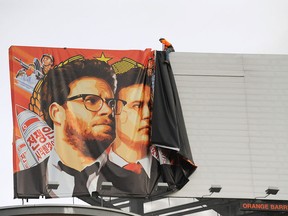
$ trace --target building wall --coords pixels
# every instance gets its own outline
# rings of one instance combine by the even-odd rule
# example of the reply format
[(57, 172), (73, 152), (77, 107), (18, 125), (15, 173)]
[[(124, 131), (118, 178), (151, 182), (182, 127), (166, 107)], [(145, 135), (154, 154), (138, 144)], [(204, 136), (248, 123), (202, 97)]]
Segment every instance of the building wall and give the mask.
[(214, 184), (223, 186), (220, 194), (214, 194), (210, 197), (248, 198), (262, 197), (266, 195), (265, 190), (270, 186), (278, 187), (280, 192), (275, 196), (270, 195), (266, 198), (288, 200), (288, 55), (259, 55), (180, 53), (171, 53), (171, 63), (179, 93), (192, 152), (193, 158), (198, 168), (192, 175), (188, 184), (180, 191), (171, 196), (178, 197), (200, 197), (209, 194), (209, 188)]

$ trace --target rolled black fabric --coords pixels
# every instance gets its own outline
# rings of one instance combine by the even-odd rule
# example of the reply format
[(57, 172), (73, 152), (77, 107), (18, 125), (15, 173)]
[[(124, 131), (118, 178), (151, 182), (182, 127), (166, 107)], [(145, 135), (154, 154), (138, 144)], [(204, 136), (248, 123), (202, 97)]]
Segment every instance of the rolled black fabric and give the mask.
[[(152, 120), (152, 133), (151, 140), (152, 144), (165, 149), (171, 149), (171, 151), (176, 151), (172, 155), (175, 155), (175, 161), (178, 161), (178, 164), (182, 166), (183, 170), (183, 174), (187, 177), (191, 175), (195, 171), (196, 167), (193, 161), (187, 133), (179, 97), (172, 69), (170, 64), (165, 63), (165, 51), (157, 51), (156, 54), (155, 86), (154, 91), (154, 98)], [(175, 182), (177, 186), (177, 180), (174, 179)]]

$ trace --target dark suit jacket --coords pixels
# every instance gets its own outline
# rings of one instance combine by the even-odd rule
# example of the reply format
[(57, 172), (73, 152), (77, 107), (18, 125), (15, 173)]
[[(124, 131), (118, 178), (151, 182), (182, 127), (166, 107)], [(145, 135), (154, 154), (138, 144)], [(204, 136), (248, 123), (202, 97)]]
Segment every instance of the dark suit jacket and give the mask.
[[(46, 177), (47, 165), (49, 157), (44, 160), (44, 161), (37, 165), (28, 169), (18, 172), (14, 173), (14, 198), (39, 198), (39, 196), (44, 196), (47, 198), (51, 198), (51, 197), (47, 188), (46, 181)], [(87, 188), (85, 183), (81, 182), (81, 184), (79, 184), (75, 187), (74, 185), (74, 190), (72, 196), (75, 197), (86, 196), (90, 196), (90, 194)], [(100, 183), (98, 181), (98, 188), (100, 187)], [(98, 178), (102, 179), (102, 177)]]
[(101, 195), (122, 196), (129, 195), (142, 197), (146, 197), (152, 194), (155, 190), (160, 177), (159, 167), (159, 163), (153, 156), (152, 163), (150, 179), (147, 175), (143, 169), (141, 174), (137, 174), (131, 171), (125, 169), (115, 164), (108, 159), (108, 160), (102, 169), (101, 172), (104, 177), (103, 181), (112, 182), (113, 188), (109, 191), (99, 191)]
[[(106, 164), (102, 168), (99, 175), (97, 191), (98, 191), (100, 195), (115, 196), (127, 196), (142, 197), (162, 195), (167, 192), (168, 193), (181, 188), (188, 180), (187, 174), (183, 173), (183, 168), (186, 164), (179, 164), (178, 166), (172, 165), (160, 165), (158, 161), (153, 156), (151, 171), (151, 179), (145, 173), (145, 172), (139, 175), (120, 167), (108, 160)], [(51, 198), (46, 187), (46, 174), (48, 158), (41, 163), (28, 169), (14, 173), (14, 198), (38, 198), (43, 195), (47, 198)], [(101, 190), (101, 182), (110, 182), (113, 184), (113, 188), (109, 191), (105, 190)], [(165, 182), (168, 184), (168, 188), (164, 191), (159, 190), (156, 185), (160, 182)], [(84, 192), (83, 193), (74, 194), (71, 196), (90, 196), (89, 192), (83, 190), (79, 190)]]
[(45, 182), (46, 178), (46, 172), (48, 159), (47, 157), (44, 161), (37, 165), (28, 169), (14, 173), (14, 198), (39, 198), (40, 195), (46, 195), (48, 194), (46, 188)]

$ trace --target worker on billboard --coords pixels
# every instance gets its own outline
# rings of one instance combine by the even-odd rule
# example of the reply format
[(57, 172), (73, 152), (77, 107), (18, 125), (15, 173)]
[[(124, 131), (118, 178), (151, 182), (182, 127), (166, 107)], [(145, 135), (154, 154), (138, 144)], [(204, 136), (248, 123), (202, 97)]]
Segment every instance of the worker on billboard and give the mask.
[(98, 184), (99, 173), (107, 158), (105, 151), (115, 139), (115, 125), (114, 116), (121, 112), (120, 102), (114, 98), (115, 82), (115, 75), (111, 66), (104, 62), (95, 59), (93, 60), (75, 60), (55, 69), (50, 70), (45, 78), (40, 92), (41, 96), (41, 108), (45, 120), (50, 127), (54, 129), (55, 141), (55, 146), (49, 157), (41, 163), (29, 169), (15, 173), (16, 177), (22, 180), (17, 182), (17, 197), (21, 197), (21, 194), (29, 194), (34, 197), (44, 194), (47, 197), (89, 196), (92, 192), (97, 190)]
[(112, 182), (114, 187), (122, 191), (134, 194), (150, 194), (159, 177), (158, 164), (156, 155), (152, 155), (150, 143), (150, 134), (151, 130), (150, 126), (151, 116), (151, 77), (147, 75), (147, 71), (141, 68), (133, 68), (127, 72), (121, 74), (117, 74), (117, 89), (115, 95), (119, 100), (123, 100), (126, 104), (119, 115), (116, 115), (116, 138), (111, 147), (106, 165), (103, 169), (104, 176), (111, 182)]
[(162, 46), (163, 52), (164, 50), (166, 52), (166, 56), (165, 63), (170, 63), (169, 59), (169, 55), (171, 52), (175, 52), (174, 48), (170, 42), (169, 42), (164, 38), (160, 38), (159, 40), (161, 44), (162, 42)]

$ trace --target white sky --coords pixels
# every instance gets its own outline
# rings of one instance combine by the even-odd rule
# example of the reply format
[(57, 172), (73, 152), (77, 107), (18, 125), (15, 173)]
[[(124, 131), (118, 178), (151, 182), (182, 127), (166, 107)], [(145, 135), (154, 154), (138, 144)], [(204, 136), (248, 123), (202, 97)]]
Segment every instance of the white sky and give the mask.
[[(174, 46), (176, 52), (234, 53), (271, 54), (288, 54), (288, 0), (282, 0), (153, 0), (108, 0), (102, 1), (98, 0), (48, 0), (44, 1), (36, 0), (0, 0), (0, 67), (2, 76), (0, 80), (3, 92), (0, 109), (1, 120), (0, 129), (2, 137), (0, 156), (0, 168), (2, 175), (0, 187), (0, 207), (11, 205), (20, 205), (22, 201), (13, 199), (12, 147), (12, 120), (8, 54), (8, 48), (12, 45), (59, 47), (101, 49), (140, 49), (151, 48), (155, 50), (161, 50), (161, 45), (158, 40), (161, 36), (167, 38)], [(45, 203), (49, 201), (40, 199), (40, 201), (29, 201), (29, 203)], [(48, 202), (56, 202), (54, 199)], [(67, 200), (72, 204), (71, 199)]]

